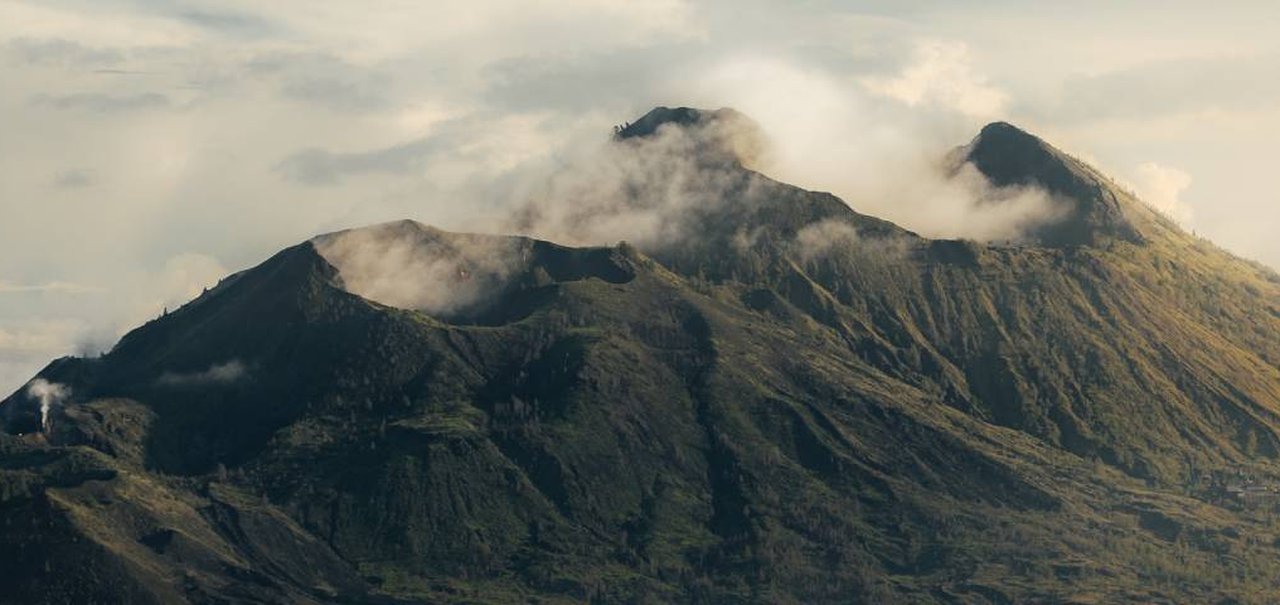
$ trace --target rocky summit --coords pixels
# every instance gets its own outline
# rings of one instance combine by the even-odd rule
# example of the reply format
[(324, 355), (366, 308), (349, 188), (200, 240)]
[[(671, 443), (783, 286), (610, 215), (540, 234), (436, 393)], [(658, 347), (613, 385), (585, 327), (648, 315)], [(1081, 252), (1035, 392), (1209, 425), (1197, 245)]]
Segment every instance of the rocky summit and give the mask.
[[(319, 236), (229, 277), (191, 302), (130, 332), (101, 357), (57, 359), (0, 406), (0, 603), (1272, 603), (1280, 601), (1280, 523), (1280, 276), (1184, 232), (1095, 169), (1010, 124), (991, 124), (950, 159), (979, 171), (996, 187), (1036, 187), (1066, 208), (1013, 244), (929, 239), (853, 210), (839, 198), (782, 184), (746, 167), (737, 112), (660, 108), (618, 130), (612, 143), (647, 153), (683, 153), (692, 170), (715, 176), (714, 199), (679, 209), (680, 237), (599, 247), (567, 247), (532, 238), (448, 233), (410, 220)], [(666, 132), (696, 138), (697, 146), (654, 145)]]

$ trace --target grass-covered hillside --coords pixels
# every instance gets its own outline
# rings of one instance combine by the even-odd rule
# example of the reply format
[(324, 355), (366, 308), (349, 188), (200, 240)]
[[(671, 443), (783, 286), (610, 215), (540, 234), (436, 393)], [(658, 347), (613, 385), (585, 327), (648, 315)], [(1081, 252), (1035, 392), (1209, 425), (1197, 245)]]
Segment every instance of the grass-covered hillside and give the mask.
[[(718, 202), (684, 209), (686, 240), (572, 249), (532, 239), (450, 234), (408, 221), (326, 236), (290, 248), (131, 333), (102, 358), (56, 360), (38, 378), (66, 389), (42, 420), (40, 399), (24, 389), (0, 405), (0, 602), (637, 603), (1270, 603), (1280, 600), (1280, 465), (1280, 277), (1184, 233), (1089, 167), (1009, 125), (992, 125), (958, 155), (1000, 186), (1040, 187), (1070, 208), (1017, 244), (930, 240), (854, 211), (831, 195), (800, 190), (746, 169), (729, 154), (710, 152), (686, 159), (717, 182)], [(665, 109), (621, 131), (614, 144), (638, 146), (673, 127), (697, 131), (727, 114)], [(361, 273), (381, 266), (351, 251), (371, 250), (398, 263), (394, 279)], [(435, 279), (426, 290), (398, 287), (424, 270)], [(377, 303), (383, 295), (424, 305)]]

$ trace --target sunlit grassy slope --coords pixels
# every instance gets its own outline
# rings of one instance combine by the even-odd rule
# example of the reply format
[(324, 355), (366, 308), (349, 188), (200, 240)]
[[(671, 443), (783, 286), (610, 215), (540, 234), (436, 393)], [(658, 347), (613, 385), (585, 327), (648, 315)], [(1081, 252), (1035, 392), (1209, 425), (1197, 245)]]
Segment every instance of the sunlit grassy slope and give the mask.
[[(1005, 124), (975, 140), (968, 157), (1000, 184), (1038, 185), (1079, 205), (1066, 220), (1015, 246), (929, 240), (853, 211), (830, 195), (802, 191), (732, 165), (722, 168), (746, 194), (693, 216), (700, 237), (675, 247), (573, 249), (526, 241), (530, 265), (485, 309), (445, 318), (379, 305), (340, 289), (335, 271), (309, 243), (290, 248), (178, 310), (137, 329), (102, 359), (59, 359), (40, 375), (73, 388), (72, 402), (54, 412), (51, 434), (39, 436), (36, 406), (21, 392), (0, 406), (0, 602), (460, 602), (942, 603), (1277, 602), (1280, 530), (1266, 496), (1245, 502), (1226, 487), (1280, 483), (1280, 277), (1180, 231), (1089, 168)], [(828, 220), (856, 232), (817, 253), (795, 246), (798, 231)], [(177, 382), (159, 377), (196, 373), (232, 359), (244, 364), (244, 377), (226, 382)], [(982, 164), (993, 153), (1031, 156), (1036, 161)], [(450, 236), (407, 222), (397, 228)]]

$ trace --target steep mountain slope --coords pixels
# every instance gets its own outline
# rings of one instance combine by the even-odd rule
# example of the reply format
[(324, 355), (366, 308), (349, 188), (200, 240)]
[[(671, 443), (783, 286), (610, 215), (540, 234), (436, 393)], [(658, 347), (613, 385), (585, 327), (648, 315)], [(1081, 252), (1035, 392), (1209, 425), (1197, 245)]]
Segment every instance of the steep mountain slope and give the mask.
[(699, 138), (685, 169), (716, 185), (717, 202), (679, 208), (678, 221), (697, 238), (604, 248), (567, 248), (527, 238), (451, 234), (408, 221), (320, 236), (229, 278), (188, 305), (135, 330), (102, 358), (55, 360), (39, 378), (62, 387), (43, 420), (39, 391), (18, 392), (0, 405), (0, 601), (13, 602), (771, 602), (1274, 602), (1279, 536), (1266, 490), (1233, 497), (1228, 484), (1276, 485), (1280, 435), (1280, 277), (1187, 235), (1084, 164), (1005, 123), (989, 126), (959, 154), (998, 185), (1041, 186), (1070, 209), (1015, 247), (928, 239), (856, 212), (834, 197), (781, 184), (741, 166), (742, 139), (718, 126), (737, 114), (660, 108), (618, 132), (616, 144), (640, 148), (674, 131)]
[(971, 144), (960, 150), (963, 160), (972, 164), (995, 185), (1002, 187), (1028, 185), (1042, 188), (1050, 194), (1069, 201), (1071, 208), (1062, 218), (1043, 224), (1032, 230), (1030, 239), (1044, 246), (1057, 247), (1100, 243), (1110, 238), (1139, 243), (1155, 229), (1163, 231), (1177, 230), (1169, 221), (1117, 189), (1108, 179), (1089, 166), (1074, 159), (1037, 138), (1007, 123), (993, 123), (983, 128)]

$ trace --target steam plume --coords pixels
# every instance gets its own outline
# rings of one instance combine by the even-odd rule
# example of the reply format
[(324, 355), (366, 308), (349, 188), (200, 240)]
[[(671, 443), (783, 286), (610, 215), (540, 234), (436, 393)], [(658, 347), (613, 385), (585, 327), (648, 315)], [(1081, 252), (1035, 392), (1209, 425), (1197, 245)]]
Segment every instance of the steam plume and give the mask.
[(27, 391), (28, 396), (38, 400), (40, 405), (41, 428), (42, 432), (48, 433), (50, 426), (49, 414), (53, 406), (59, 405), (69, 397), (71, 392), (70, 387), (57, 383), (53, 383), (41, 378), (36, 378), (29, 383)]

